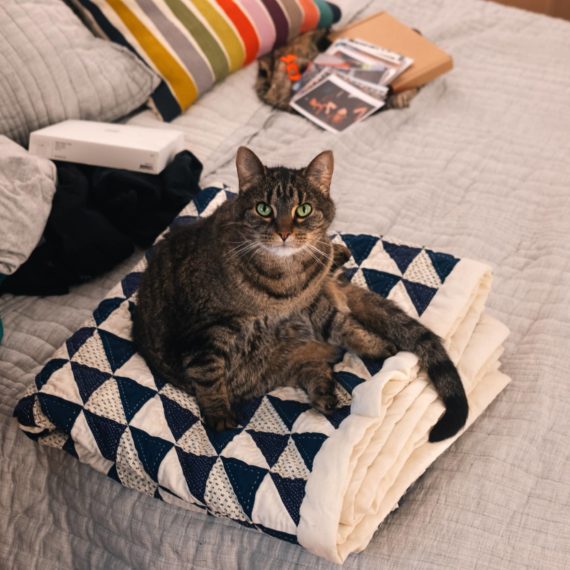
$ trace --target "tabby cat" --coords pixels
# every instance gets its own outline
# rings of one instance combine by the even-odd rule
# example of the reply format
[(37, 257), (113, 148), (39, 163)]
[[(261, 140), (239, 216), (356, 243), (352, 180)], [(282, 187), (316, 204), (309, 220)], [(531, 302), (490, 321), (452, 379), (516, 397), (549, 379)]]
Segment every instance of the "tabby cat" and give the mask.
[(343, 348), (365, 357), (384, 358), (401, 350), (415, 352), (447, 408), (429, 435), (432, 442), (452, 437), (465, 423), (469, 409), (462, 383), (439, 338), (388, 300), (342, 279), (338, 269), (349, 257), (346, 247), (334, 247), (326, 233), (336, 212), (330, 193), (334, 157), (330, 151), (321, 152), (306, 168), (265, 167), (251, 150), (241, 146), (236, 156), (240, 195), (220, 206), (211, 216), (174, 230), (156, 246), (140, 285), (133, 334), (139, 350), (153, 370), (196, 397), (206, 423), (217, 431), (237, 426), (234, 405), (284, 385), (303, 388), (315, 409), (327, 415), (337, 406), (332, 368)]

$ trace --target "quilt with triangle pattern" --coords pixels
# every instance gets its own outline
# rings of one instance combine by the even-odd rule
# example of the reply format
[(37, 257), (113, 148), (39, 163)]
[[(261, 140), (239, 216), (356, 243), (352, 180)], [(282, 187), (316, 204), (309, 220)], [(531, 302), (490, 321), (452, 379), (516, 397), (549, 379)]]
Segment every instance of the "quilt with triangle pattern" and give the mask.
[[(335, 369), (339, 407), (328, 417), (312, 409), (303, 391), (283, 387), (246, 404), (239, 411), (240, 427), (220, 433), (212, 432), (203, 422), (195, 400), (150, 371), (131, 341), (131, 316), (136, 307), (136, 291), (147, 261), (143, 261), (107, 294), (88, 321), (53, 356), (18, 403), (14, 413), (23, 432), (41, 444), (59, 448), (127, 487), (181, 507), (202, 510), (303, 546), (321, 557), (341, 564), (350, 553), (364, 549), (379, 526), (418, 477), (456, 438), (432, 445), (426, 436), (444, 409), (412, 353), (400, 353), (384, 361), (364, 361), (347, 352)], [(510, 380), (499, 371), (499, 359), (508, 330), (485, 313), (484, 306), (491, 284), (490, 269), (483, 264), (380, 236), (340, 234), (333, 239), (348, 246), (352, 256), (346, 267), (351, 281), (389, 298), (442, 337), (459, 370), (471, 403), (467, 429)], [(233, 194), (227, 187), (204, 189), (173, 223), (183, 224), (210, 213)]]

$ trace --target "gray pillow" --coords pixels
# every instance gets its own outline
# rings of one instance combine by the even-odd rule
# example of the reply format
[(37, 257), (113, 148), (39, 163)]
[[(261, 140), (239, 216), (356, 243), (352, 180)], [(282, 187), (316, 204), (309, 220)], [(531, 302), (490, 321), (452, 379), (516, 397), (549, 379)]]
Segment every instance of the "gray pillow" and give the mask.
[(51, 209), (52, 200), (56, 189), (56, 166), (51, 161), (31, 155), (25, 149), (3, 136), (0, 136), (0, 274), (11, 275), (27, 259), (41, 238)]
[(27, 147), (30, 131), (71, 118), (106, 121), (112, 121), (125, 115), (142, 105), (160, 82), (158, 77), (136, 56), (125, 48), (94, 37), (67, 5), (61, 0), (0, 0), (0, 132)]

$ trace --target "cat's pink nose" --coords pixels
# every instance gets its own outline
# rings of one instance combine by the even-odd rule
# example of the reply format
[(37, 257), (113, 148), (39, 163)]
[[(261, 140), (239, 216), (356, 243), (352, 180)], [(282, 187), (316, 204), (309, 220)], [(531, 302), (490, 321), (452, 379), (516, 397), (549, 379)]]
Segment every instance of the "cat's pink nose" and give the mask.
[(284, 232), (280, 232), (282, 231), (278, 232), (284, 243), (291, 234), (291, 232), (283, 231)]

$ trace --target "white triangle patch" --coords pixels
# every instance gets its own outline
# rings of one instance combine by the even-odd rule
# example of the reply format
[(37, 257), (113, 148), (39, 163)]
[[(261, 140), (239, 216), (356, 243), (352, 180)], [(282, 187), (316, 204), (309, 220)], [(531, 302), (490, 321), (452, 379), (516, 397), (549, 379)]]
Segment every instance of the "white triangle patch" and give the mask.
[(431, 288), (439, 289), (442, 285), (440, 278), (434, 268), (431, 260), (425, 250), (422, 250), (415, 258), (408, 267), (404, 275), (407, 280), (423, 284)]
[(259, 524), (271, 529), (295, 535), (297, 531), (296, 525), (289, 514), (277, 489), (269, 473), (264, 478), (257, 492), (252, 512), (252, 522)]
[(218, 459), (214, 465), (209, 475), (205, 490), (204, 499), (210, 511), (217, 515), (231, 518), (235, 520), (248, 521), (248, 520), (240, 505), (223, 466), (221, 459)]
[(216, 456), (218, 455), (215, 449), (209, 439), (202, 424), (197, 422), (178, 440), (177, 445), (182, 448), (185, 452), (203, 456)]
[(110, 378), (101, 385), (91, 396), (85, 405), (85, 409), (99, 416), (110, 419), (122, 424), (128, 423), (125, 415), (117, 383), (114, 378)]
[(309, 472), (292, 439), (289, 439), (287, 446), (272, 469), (270, 470), (286, 478), (297, 478), (306, 480), (309, 476)]
[(146, 494), (152, 496), (158, 486), (150, 477), (146, 472), (139, 458), (130, 430), (127, 427), (121, 438), (117, 452), (116, 469), (122, 484), (130, 488)]
[(130, 423), (133, 427), (140, 429), (150, 435), (175, 443), (175, 439), (166, 420), (163, 406), (159, 395), (157, 394), (146, 402), (132, 419)]
[(269, 466), (265, 458), (253, 439), (246, 431), (242, 431), (241, 433), (234, 437), (230, 443), (225, 447), (221, 454), (223, 456), (227, 458), (233, 458), (238, 459), (250, 465), (254, 465), (265, 469), (269, 469)]
[(289, 432), (288, 428), (275, 410), (266, 398), (263, 398), (259, 407), (250, 421), (247, 426), (250, 430), (280, 434), (288, 434)]
[(112, 374), (112, 371), (110, 367), (102, 341), (97, 331), (94, 331), (91, 337), (86, 340), (85, 342), (73, 356), (73, 360), (107, 373)]

